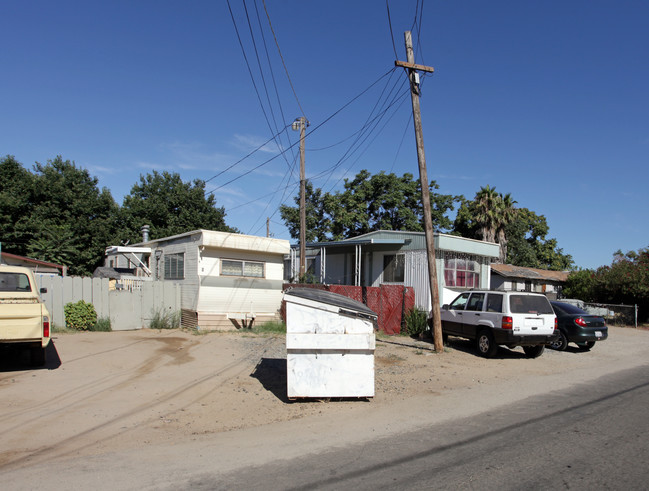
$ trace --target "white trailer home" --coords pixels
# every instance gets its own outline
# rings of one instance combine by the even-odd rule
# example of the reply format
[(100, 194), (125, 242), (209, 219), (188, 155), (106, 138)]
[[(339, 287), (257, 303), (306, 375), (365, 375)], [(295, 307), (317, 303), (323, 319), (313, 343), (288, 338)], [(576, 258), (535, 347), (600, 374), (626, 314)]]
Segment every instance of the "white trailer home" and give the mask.
[(283, 258), (290, 252), (290, 244), (286, 240), (207, 230), (197, 230), (174, 236), (147, 241), (128, 247), (108, 247), (105, 265), (115, 268), (128, 266), (133, 269), (133, 275), (142, 278), (178, 282), (181, 286), (182, 326), (204, 330), (233, 329), (278, 319), (282, 298), (283, 272)]

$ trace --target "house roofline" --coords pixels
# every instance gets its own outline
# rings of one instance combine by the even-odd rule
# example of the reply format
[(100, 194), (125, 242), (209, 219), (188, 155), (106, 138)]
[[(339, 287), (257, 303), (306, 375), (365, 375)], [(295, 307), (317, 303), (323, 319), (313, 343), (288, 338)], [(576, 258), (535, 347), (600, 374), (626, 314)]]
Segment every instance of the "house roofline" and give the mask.
[(0, 264), (2, 264), (2, 257), (6, 257), (11, 258), (33, 264), (55, 268), (61, 270), (63, 276), (67, 275), (67, 266), (49, 262), (31, 258), (10, 253), (4, 252), (0, 252)]
[(561, 282), (565, 282), (570, 272), (568, 271), (562, 271), (546, 270), (535, 268), (522, 267), (506, 264), (491, 264), (491, 270), (492, 272), (506, 278), (512, 278), (534, 280), (541, 280)]

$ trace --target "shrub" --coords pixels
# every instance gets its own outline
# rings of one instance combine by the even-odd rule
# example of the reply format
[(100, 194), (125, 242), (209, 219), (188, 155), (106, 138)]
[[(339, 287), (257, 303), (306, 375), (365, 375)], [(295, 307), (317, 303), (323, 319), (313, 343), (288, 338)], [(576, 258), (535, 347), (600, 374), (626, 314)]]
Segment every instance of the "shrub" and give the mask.
[(181, 314), (179, 311), (175, 312), (160, 310), (154, 312), (151, 320), (149, 326), (152, 329), (174, 329), (179, 327), (181, 318)]
[(101, 317), (103, 318), (98, 318), (96, 323), (95, 324), (90, 330), (100, 332), (108, 332), (112, 331), (111, 323), (110, 318), (106, 317)]
[(69, 328), (79, 330), (90, 330), (97, 322), (97, 314), (93, 305), (82, 300), (75, 303), (67, 303), (64, 307), (64, 311), (66, 326)]
[(427, 318), (428, 316), (426, 312), (422, 310), (415, 308), (411, 308), (407, 313), (405, 319), (405, 323), (406, 333), (411, 336), (418, 335), (428, 329)]

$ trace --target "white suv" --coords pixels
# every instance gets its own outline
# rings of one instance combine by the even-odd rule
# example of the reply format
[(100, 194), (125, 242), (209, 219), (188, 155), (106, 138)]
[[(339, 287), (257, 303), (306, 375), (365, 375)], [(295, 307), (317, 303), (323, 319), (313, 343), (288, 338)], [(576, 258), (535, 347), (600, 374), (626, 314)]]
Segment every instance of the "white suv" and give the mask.
[(557, 323), (555, 314), (549, 301), (545, 295), (525, 292), (493, 291), (467, 291), (456, 297), (450, 305), (444, 305), (441, 310), (441, 321), (444, 340), (449, 335), (458, 336), (475, 341), (478, 353), (485, 357), (494, 357), (498, 350), (498, 345), (504, 345), (508, 347), (522, 346), (526, 355), (531, 358), (536, 358), (543, 353), (545, 345), (551, 344), (557, 337)]

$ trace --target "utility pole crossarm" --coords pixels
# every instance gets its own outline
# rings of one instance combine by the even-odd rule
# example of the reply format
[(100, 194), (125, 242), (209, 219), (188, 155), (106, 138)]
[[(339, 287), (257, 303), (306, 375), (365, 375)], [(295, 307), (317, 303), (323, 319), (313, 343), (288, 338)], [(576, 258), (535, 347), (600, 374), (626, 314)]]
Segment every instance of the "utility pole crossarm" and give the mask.
[(409, 69), (418, 71), (422, 71), (430, 73), (434, 73), (434, 68), (428, 66), (405, 62), (397, 60), (395, 62), (395, 66)]

